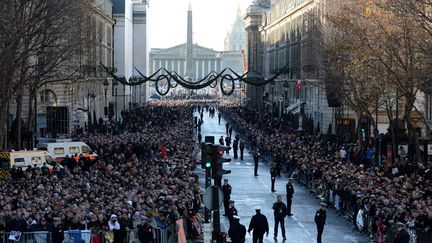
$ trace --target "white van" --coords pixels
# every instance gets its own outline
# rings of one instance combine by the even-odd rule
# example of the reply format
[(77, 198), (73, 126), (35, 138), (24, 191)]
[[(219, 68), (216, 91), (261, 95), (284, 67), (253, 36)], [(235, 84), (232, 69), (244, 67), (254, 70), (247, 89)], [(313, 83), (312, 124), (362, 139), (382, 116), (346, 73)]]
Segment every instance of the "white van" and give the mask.
[(70, 141), (67, 141), (63, 142), (54, 142), (40, 143), (37, 145), (37, 149), (42, 150), (48, 151), (54, 158), (57, 162), (59, 162), (63, 160), (66, 156), (67, 155), (70, 157), (74, 156), (75, 154), (80, 155), (84, 155), (85, 157), (89, 157), (93, 160), (97, 159), (97, 154), (93, 152), (91, 148), (86, 144), (84, 142)]
[(28, 166), (34, 167), (34, 166), (38, 167), (42, 167), (45, 162), (50, 170), (56, 163), (53, 157), (46, 151), (35, 150), (33, 151), (20, 151), (0, 152), (0, 168), (4, 169), (17, 168), (22, 167), (23, 170), (26, 170)]

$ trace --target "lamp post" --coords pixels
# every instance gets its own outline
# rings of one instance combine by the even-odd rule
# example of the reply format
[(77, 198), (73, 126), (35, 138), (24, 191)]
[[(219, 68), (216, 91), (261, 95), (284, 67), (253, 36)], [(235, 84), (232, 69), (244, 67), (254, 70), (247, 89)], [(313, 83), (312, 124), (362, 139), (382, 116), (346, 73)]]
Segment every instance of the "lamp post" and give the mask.
[(116, 123), (118, 121), (117, 118), (118, 120), (117, 111), (117, 91), (118, 81), (116, 80), (114, 80), (112, 85), (113, 85), (114, 90), (115, 102), (115, 119)]
[(107, 92), (109, 84), (109, 82), (106, 78), (103, 83), (104, 89), (104, 96), (105, 100), (104, 111), (104, 117), (107, 118), (108, 114), (107, 99)]

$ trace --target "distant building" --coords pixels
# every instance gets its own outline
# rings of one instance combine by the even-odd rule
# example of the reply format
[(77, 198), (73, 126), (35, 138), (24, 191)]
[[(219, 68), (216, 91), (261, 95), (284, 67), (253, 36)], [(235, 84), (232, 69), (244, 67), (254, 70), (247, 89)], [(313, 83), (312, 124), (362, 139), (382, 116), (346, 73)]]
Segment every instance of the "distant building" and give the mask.
[(150, 65), (149, 69), (152, 74), (162, 67), (170, 71), (176, 71), (180, 76), (194, 80), (200, 80), (212, 71), (220, 72), (222, 69), (222, 59), (219, 51), (204, 47), (197, 44), (193, 44), (192, 33), (192, 10), (190, 5), (188, 11), (187, 42), (168, 48), (152, 48), (150, 51), (149, 63)]
[(244, 52), (246, 41), (245, 23), (241, 15), (241, 11), (239, 8), (237, 11), (236, 19), (227, 35), (225, 39), (225, 48), (222, 54), (222, 68), (228, 67), (235, 71), (235, 72), (239, 74), (243, 74), (245, 69), (243, 54)]

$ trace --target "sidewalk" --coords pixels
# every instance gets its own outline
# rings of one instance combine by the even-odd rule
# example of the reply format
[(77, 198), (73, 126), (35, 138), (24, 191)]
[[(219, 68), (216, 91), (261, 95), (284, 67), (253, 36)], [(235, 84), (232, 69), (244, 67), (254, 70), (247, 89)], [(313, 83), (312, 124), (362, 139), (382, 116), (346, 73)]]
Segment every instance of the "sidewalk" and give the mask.
[[(245, 148), (244, 160), (233, 160), (233, 151), (223, 157), (231, 157), (233, 161), (224, 164), (224, 168), (232, 171), (231, 174), (225, 175), (223, 179), (228, 179), (232, 187), (231, 199), (235, 201), (235, 206), (239, 213), (240, 218), (240, 223), (248, 227), (251, 218), (255, 213), (254, 207), (261, 206), (261, 211), (268, 219), (270, 231), (268, 238), (264, 237), (264, 242), (273, 242), (274, 222), (272, 206), (275, 201), (277, 195), (281, 195), (285, 203), (285, 186), (287, 182), (287, 178), (283, 175), (277, 178), (275, 185), (276, 193), (271, 192), (270, 168), (260, 160), (258, 172), (259, 176), (253, 176), (253, 155)], [(295, 194), (293, 200), (292, 211), (294, 216), (285, 218), (286, 243), (307, 243), (316, 242), (316, 226), (314, 222), (314, 216), (319, 207), (319, 201), (309, 194), (307, 190), (303, 187), (294, 183)], [(327, 212), (327, 221), (323, 235), (323, 242), (357, 242), (366, 243), (371, 241), (368, 238), (353, 230), (350, 223), (343, 218), (338, 216), (338, 213), (330, 208)], [(226, 136), (225, 120), (223, 118), (219, 126), (217, 115), (213, 118), (208, 117), (208, 112), (204, 113), (204, 123), (201, 129), (203, 140), (205, 136), (215, 136), (215, 141), (217, 144), (221, 135)], [(228, 221), (226, 217), (221, 216), (221, 230), (227, 232), (229, 227)], [(252, 235), (246, 234), (246, 242), (252, 242)], [(204, 187), (204, 174), (200, 174), (200, 179), (202, 187)], [(278, 240), (282, 243), (282, 237), (279, 226)], [(235, 131), (233, 131), (233, 138), (235, 135)], [(210, 242), (205, 238), (205, 242)], [(221, 211), (223, 214), (223, 205)]]

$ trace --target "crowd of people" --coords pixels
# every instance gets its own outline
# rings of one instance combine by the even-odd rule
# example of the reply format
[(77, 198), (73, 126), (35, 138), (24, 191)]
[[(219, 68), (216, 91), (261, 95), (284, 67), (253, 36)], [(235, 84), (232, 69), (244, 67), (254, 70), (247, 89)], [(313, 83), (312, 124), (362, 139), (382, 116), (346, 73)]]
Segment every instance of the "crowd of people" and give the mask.
[[(98, 155), (98, 159), (94, 161), (79, 155), (64, 160), (53, 173), (48, 173), (41, 168), (29, 168), (24, 171), (12, 171), (12, 176), (0, 184), (0, 232), (46, 230), (52, 232), (53, 242), (61, 242), (64, 230), (105, 230), (114, 232), (114, 242), (121, 242), (129, 230), (136, 229), (141, 242), (150, 242), (155, 236), (155, 228), (165, 229), (181, 217), (187, 222), (187, 229), (193, 229), (199, 219), (198, 212), (201, 206), (200, 191), (198, 176), (191, 171), (195, 166), (194, 154), (193, 125), (192, 106), (181, 101), (159, 101), (143, 106), (137, 107), (123, 113), (123, 123), (107, 125), (101, 124), (91, 133), (85, 132), (80, 136)], [(189, 230), (189, 235), (199, 234), (198, 230)]]
[[(249, 142), (252, 149), (259, 148), (262, 154), (270, 155), (275, 163), (282, 166), (293, 176), (301, 173), (313, 181), (319, 195), (322, 188), (326, 188), (327, 195), (321, 193), (322, 200), (335, 203), (330, 198), (338, 197), (335, 207), (346, 212), (353, 212), (352, 216), (357, 226), (363, 230), (368, 230), (378, 242), (382, 242), (385, 229), (397, 225), (405, 225), (428, 231), (432, 229), (432, 172), (427, 166), (420, 164), (413, 169), (407, 161), (399, 158), (395, 164), (386, 167), (373, 164), (374, 160), (370, 158), (370, 151), (374, 151), (373, 146), (364, 148), (358, 144), (353, 146), (348, 151), (341, 142), (330, 142), (319, 134), (307, 134), (290, 129), (285, 121), (265, 112), (254, 112), (234, 106), (221, 107), (221, 111), (235, 129)], [(360, 225), (356, 222), (359, 218), (367, 219)], [(359, 154), (366, 154), (363, 159)], [(328, 195), (329, 190), (333, 195)]]

